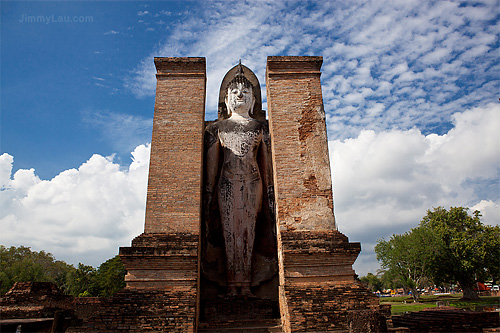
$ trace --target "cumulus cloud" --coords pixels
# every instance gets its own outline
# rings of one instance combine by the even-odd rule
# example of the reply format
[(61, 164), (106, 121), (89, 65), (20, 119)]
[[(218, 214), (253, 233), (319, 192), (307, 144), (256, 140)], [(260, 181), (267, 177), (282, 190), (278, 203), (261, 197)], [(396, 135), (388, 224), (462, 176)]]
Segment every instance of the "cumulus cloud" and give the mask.
[(428, 209), (440, 206), (447, 208), (454, 206), (462, 206), (481, 211), (483, 223), (494, 225), (500, 224), (500, 151), (498, 147), (500, 136), (497, 126), (500, 122), (500, 105), (490, 104), (484, 107), (475, 108), (453, 115), (453, 128), (443, 135), (432, 134), (424, 135), (418, 129), (381, 131), (363, 130), (357, 138), (329, 141), (334, 191), (335, 211), (339, 230), (349, 236), (352, 241), (361, 241), (363, 246), (363, 255), (356, 265), (366, 274), (368, 267), (377, 268), (373, 248), (377, 240), (382, 237), (388, 238), (394, 233), (402, 233), (418, 225)]
[[(417, 225), (428, 209), (439, 206), (464, 206), (482, 211), (482, 222), (492, 225), (500, 225), (500, 153), (498, 146), (500, 135), (495, 126), (500, 122), (500, 107), (497, 103), (453, 114), (453, 128), (443, 135), (425, 135), (417, 129), (380, 131), (364, 130), (356, 138), (329, 141), (334, 191), (335, 211), (338, 228), (353, 241), (361, 242), (363, 251), (355, 265), (358, 274), (364, 275), (368, 272), (376, 272), (378, 266), (373, 250), (377, 240), (395, 233), (402, 233)], [(0, 156), (0, 226), (2, 230), (0, 242), (5, 245), (23, 245), (52, 252), (59, 258), (74, 263), (82, 262), (97, 265), (116, 254), (119, 246), (129, 246), (131, 239), (143, 231), (150, 146), (138, 145), (132, 153), (132, 162), (124, 170), (110, 157), (95, 155), (77, 169), (65, 170), (51, 180), (41, 180), (32, 169), (20, 169), (12, 176), (13, 157), (7, 153)]]
[(2, 231), (0, 235), (0, 243), (7, 246), (29, 246), (36, 250), (44, 250), (52, 253), (58, 258), (74, 264), (81, 262), (96, 266), (117, 254), (118, 246), (129, 246), (131, 239), (143, 231), (147, 180), (150, 146), (138, 145), (132, 153), (132, 161), (127, 169), (122, 170), (119, 165), (113, 162), (113, 158), (94, 155), (77, 169), (70, 169), (62, 172), (51, 180), (40, 180), (36, 175), (34, 169), (26, 170), (20, 169), (12, 176), (13, 157), (5, 153), (0, 156), (0, 178), (2, 189), (0, 193), (0, 224)]

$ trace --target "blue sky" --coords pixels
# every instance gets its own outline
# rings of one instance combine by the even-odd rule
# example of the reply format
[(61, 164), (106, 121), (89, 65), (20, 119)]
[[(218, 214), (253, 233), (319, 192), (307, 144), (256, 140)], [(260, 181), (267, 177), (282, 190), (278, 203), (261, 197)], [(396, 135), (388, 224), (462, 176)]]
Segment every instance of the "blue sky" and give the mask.
[(128, 246), (132, 238), (142, 232), (155, 88), (153, 56), (202, 56), (207, 58), (207, 119), (215, 119), (219, 85), (225, 73), (240, 60), (258, 75), (266, 108), (264, 75), (267, 55), (321, 55), (324, 59), (321, 76), (327, 121), (337, 224), (350, 240), (362, 242), (363, 251), (355, 267), (361, 276), (378, 268), (372, 249), (377, 239), (410, 230), (432, 206), (465, 206), (482, 210), (484, 223), (500, 224), (500, 137), (498, 133), (500, 106), (499, 1), (254, 1), (94, 1), (1, 1), (1, 107), (0, 208), (1, 244), (23, 245), (52, 252), (57, 257), (75, 263), (98, 264), (116, 254), (119, 246)]

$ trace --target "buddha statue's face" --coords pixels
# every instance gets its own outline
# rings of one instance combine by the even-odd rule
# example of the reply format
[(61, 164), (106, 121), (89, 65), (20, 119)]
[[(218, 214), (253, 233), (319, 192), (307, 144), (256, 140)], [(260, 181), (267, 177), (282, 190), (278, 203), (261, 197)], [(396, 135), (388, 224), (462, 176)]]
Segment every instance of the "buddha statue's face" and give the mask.
[(236, 83), (231, 85), (228, 89), (226, 97), (226, 105), (228, 109), (231, 113), (235, 113), (245, 117), (248, 117), (250, 113), (253, 108), (255, 101), (253, 94), (252, 87), (247, 86), (243, 83)]

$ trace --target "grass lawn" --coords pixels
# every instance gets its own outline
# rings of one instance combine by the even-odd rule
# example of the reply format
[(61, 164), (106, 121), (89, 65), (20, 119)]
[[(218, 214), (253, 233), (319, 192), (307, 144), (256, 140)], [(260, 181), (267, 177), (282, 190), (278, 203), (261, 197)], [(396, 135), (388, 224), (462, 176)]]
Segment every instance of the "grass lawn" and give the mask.
[(419, 303), (413, 303), (413, 300), (411, 296), (403, 296), (380, 298), (381, 304), (391, 304), (391, 311), (392, 315), (400, 315), (408, 312), (419, 311), (425, 308), (437, 307), (436, 303), (440, 300), (443, 304), (459, 308), (465, 308), (476, 311), (480, 311), (485, 308), (500, 308), (500, 297), (496, 296), (482, 296), (479, 300), (471, 301), (466, 301), (460, 300), (462, 294), (448, 295), (421, 295)]

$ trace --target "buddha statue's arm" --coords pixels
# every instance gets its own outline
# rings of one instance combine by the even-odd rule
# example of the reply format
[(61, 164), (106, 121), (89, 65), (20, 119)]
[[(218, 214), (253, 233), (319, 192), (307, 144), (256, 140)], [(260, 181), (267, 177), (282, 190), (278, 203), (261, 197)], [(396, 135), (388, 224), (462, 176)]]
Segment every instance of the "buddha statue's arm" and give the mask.
[(264, 128), (263, 134), (262, 141), (259, 148), (259, 157), (261, 173), (264, 188), (267, 192), (269, 208), (272, 215), (274, 216), (274, 196), (273, 173), (271, 151), (270, 139), (269, 132)]
[(206, 155), (205, 175), (204, 202), (204, 207), (206, 211), (206, 214), (208, 214), (212, 200), (215, 189), (219, 163), (220, 145), (217, 138), (213, 132), (207, 130), (205, 133)]

